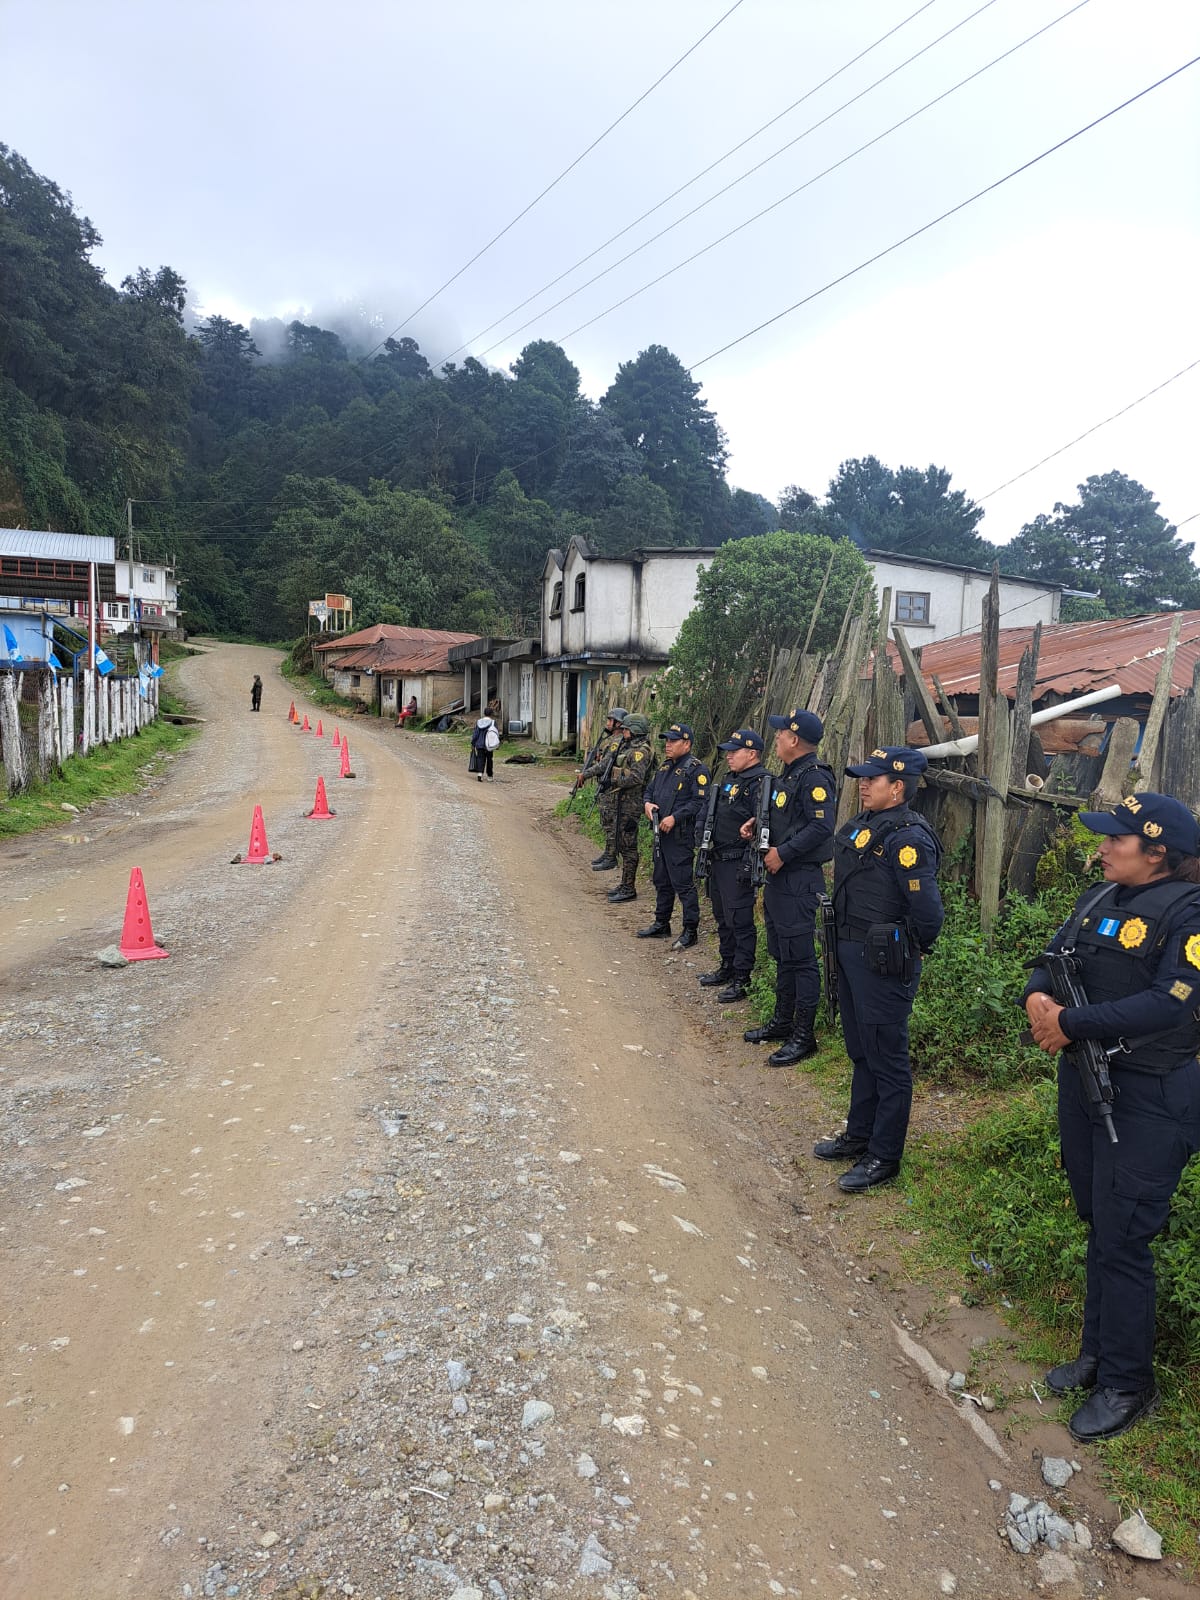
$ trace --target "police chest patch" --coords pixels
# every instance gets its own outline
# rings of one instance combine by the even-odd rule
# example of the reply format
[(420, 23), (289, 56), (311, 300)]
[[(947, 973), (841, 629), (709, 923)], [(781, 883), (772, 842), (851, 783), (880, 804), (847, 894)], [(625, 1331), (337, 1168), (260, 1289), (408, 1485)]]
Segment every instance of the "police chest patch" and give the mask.
[(1171, 997), (1183, 1002), (1189, 999), (1193, 991), (1192, 986), (1182, 980), (1177, 980), (1172, 986), (1170, 990)]
[(738, 794), (740, 785), (735, 784), (727, 784), (724, 789), (731, 801)]
[(781, 790), (775, 797), (774, 803), (777, 808), (784, 808), (787, 803), (787, 793)]
[(1121, 927), (1117, 940), (1124, 949), (1137, 949), (1144, 943), (1148, 933), (1147, 925), (1141, 918), (1133, 917), (1126, 921)]
[(1189, 936), (1184, 947), (1184, 953), (1188, 963), (1200, 970), (1200, 933)]
[(823, 786), (815, 786), (811, 792), (811, 796), (814, 801), (823, 802), (827, 797), (827, 792)]
[(707, 783), (708, 779), (706, 774), (700, 772), (697, 776), (697, 783), (700, 787), (704, 787)]
[[(857, 849), (861, 850), (865, 848), (871, 839), (871, 834), (869, 829), (864, 828), (856, 831), (852, 837), (852, 841)], [(1198, 936), (1198, 942), (1200, 942), (1200, 936)], [(1200, 966), (1200, 960), (1196, 963)]]
[(906, 844), (899, 850), (898, 859), (901, 866), (907, 869), (916, 865), (918, 861), (918, 853), (915, 847)]

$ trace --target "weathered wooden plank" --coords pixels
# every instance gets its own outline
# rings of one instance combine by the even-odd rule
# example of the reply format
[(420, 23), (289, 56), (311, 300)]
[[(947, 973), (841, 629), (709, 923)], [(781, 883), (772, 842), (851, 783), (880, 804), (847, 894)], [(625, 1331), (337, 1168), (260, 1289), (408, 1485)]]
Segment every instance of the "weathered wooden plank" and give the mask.
[[(1004, 861), (1004, 848), (1006, 832), (1006, 809), (1004, 799), (997, 797), (976, 806), (977, 858), (980, 862), (978, 887), (981, 932), (985, 940), (990, 939), (991, 929), (998, 911)], [(991, 721), (993, 764), (997, 771), (1008, 772), (1011, 755), (1012, 722), (1006, 697), (998, 693), (994, 696)], [(982, 840), (977, 839), (982, 830)]]
[(9, 670), (0, 673), (0, 747), (2, 751), (7, 793), (16, 793), (25, 788), (28, 778), (19, 714), (20, 682), (22, 674), (18, 671)]
[(959, 717), (955, 701), (949, 696), (937, 675), (933, 673), (932, 677), (938, 699), (951, 726), (953, 739), (962, 739), (965, 735), (963, 724)]
[(938, 743), (943, 741), (942, 720), (935, 702), (927, 686), (916, 655), (909, 643), (902, 627), (896, 623), (892, 632), (903, 666), (906, 687), (913, 697), (917, 713), (925, 727), (930, 743)]
[(38, 744), (37, 757), (39, 778), (43, 781), (58, 775), (61, 769), (57, 753), (57, 710), (53, 676), (48, 669), (38, 673)]
[(1041, 621), (1036, 624), (1030, 643), (1024, 651), (1019, 664), (1013, 709), (1011, 756), (1008, 778), (1010, 786), (1023, 787), (1026, 774), (1031, 770), (1028, 763), (1029, 743), (1031, 731), (1033, 692), (1036, 680), (1042, 630)]
[[(997, 702), (999, 632), (999, 586), (998, 565), (994, 564), (989, 590), (983, 601), (981, 636), (981, 662), (979, 692), (979, 742), (977, 750), (977, 772), (999, 786), (1007, 779), (1008, 761), (1006, 757), (1003, 775), (996, 770)], [(977, 892), (982, 900), (986, 867), (984, 854), (988, 833), (983, 817), (977, 810), (975, 837), (975, 880)], [(1007, 700), (1004, 708), (1007, 721)]]
[(1200, 805), (1200, 659), (1195, 666), (1191, 691), (1172, 700), (1167, 719), (1165, 746), (1162, 767), (1162, 789), (1195, 809)]
[(1136, 762), (1137, 777), (1134, 784), (1134, 792), (1155, 788), (1156, 760), (1166, 713), (1170, 703), (1173, 668), (1179, 640), (1182, 619), (1178, 614), (1172, 622), (1165, 651), (1156, 679), (1152, 700)]
[(1113, 726), (1110, 734), (1108, 749), (1099, 781), (1091, 796), (1094, 809), (1115, 806), (1129, 792), (1130, 774), (1134, 752), (1140, 732), (1139, 724), (1132, 718), (1119, 718)]

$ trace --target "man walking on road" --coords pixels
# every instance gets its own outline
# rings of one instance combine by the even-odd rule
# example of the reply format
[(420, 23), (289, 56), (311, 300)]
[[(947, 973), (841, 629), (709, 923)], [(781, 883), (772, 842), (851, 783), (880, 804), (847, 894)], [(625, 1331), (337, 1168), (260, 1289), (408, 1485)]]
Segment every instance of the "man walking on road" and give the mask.
[(654, 759), (649, 740), (649, 722), (645, 716), (635, 713), (625, 716), (622, 729), (622, 744), (612, 771), (611, 786), (616, 795), (616, 842), (622, 870), (621, 884), (606, 896), (613, 904), (636, 900), (639, 825), (643, 811), (644, 789), (652, 770)]
[(819, 1159), (856, 1163), (838, 1179), (839, 1189), (852, 1194), (889, 1181), (897, 1175), (904, 1147), (912, 1101), (912, 1076), (908, 1050), (908, 1023), (919, 982), (922, 958), (933, 947), (945, 916), (936, 879), (941, 843), (927, 822), (909, 807), (927, 763), (925, 754), (902, 746), (873, 750), (865, 762), (845, 770), (858, 780), (862, 811), (835, 834), (834, 850), (840, 1008), (846, 1048), (853, 1066), (849, 1115), (845, 1132), (816, 1144), (813, 1152)]
[[(579, 782), (598, 781), (611, 757), (619, 753), (623, 742), (622, 726), (628, 713), (622, 707), (614, 707), (607, 713), (602, 734), (590, 753), (579, 775)], [(598, 796), (598, 808), (605, 841), (603, 853), (592, 862), (592, 871), (610, 871), (618, 865), (618, 856), (616, 835), (617, 795), (610, 785)]]
[(758, 808), (761, 784), (772, 780), (761, 760), (763, 740), (754, 730), (742, 728), (717, 748), (726, 755), (727, 775), (713, 796), (712, 850), (707, 879), (711, 904), (718, 930), (720, 966), (698, 980), (703, 987), (722, 987), (717, 999), (721, 1003), (734, 1003), (746, 997), (755, 959), (757, 935), (754, 920), (754, 890), (750, 871), (753, 846), (741, 833), (745, 824), (754, 820)]
[(662, 735), (666, 758), (646, 788), (644, 812), (653, 825), (657, 818), (658, 831), (653, 864), (656, 905), (653, 924), (638, 931), (638, 938), (665, 938), (671, 935), (671, 919), (675, 898), (679, 898), (683, 922), (682, 932), (670, 948), (680, 950), (697, 944), (700, 909), (693, 873), (696, 822), (708, 803), (709, 769), (692, 753), (692, 727), (683, 723), (673, 723)]
[(262, 693), (263, 687), (261, 677), (256, 674), (253, 680), (251, 692), (251, 706), (252, 712), (260, 712)]
[(775, 732), (775, 753), (784, 765), (780, 778), (774, 780), (760, 813), (768, 823), (770, 846), (763, 859), (766, 872), (763, 901), (768, 950), (776, 963), (776, 997), (773, 1017), (764, 1026), (747, 1030), (743, 1036), (750, 1044), (782, 1039), (784, 1043), (767, 1058), (772, 1067), (788, 1067), (816, 1053), (814, 1025), (821, 983), (813, 944), (819, 897), (825, 887), (821, 864), (831, 859), (836, 805), (836, 778), (831, 768), (819, 762), (816, 753), (824, 728), (818, 716), (798, 707), (784, 716), (772, 715), (767, 720)]

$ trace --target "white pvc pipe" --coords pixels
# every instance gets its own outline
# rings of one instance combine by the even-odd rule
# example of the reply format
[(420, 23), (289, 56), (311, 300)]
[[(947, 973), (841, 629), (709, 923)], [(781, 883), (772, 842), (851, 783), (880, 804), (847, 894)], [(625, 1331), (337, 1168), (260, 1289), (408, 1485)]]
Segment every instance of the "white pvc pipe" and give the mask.
[[(1079, 697), (1034, 713), (1031, 719), (1031, 727), (1057, 720), (1074, 712), (1119, 696), (1123, 693), (1121, 686), (1114, 683)], [(927, 747), (923, 751), (927, 758), (939, 758), (973, 753), (978, 748), (979, 736), (975, 734), (958, 739)]]

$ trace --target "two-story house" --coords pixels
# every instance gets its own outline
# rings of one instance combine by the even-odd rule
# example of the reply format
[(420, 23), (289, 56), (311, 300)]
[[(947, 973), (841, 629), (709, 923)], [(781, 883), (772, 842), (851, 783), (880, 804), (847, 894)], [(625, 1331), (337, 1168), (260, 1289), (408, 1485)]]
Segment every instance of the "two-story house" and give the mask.
[(547, 743), (573, 742), (587, 714), (592, 686), (614, 672), (630, 683), (664, 666), (683, 621), (694, 606), (698, 572), (710, 564), (716, 552), (713, 547), (649, 548), (617, 556), (600, 556), (579, 536), (572, 538), (565, 551), (550, 550), (543, 569), (541, 623), (541, 657), (535, 665), (534, 736)]
[[(982, 605), (992, 577), (988, 569), (960, 566), (913, 555), (867, 548), (862, 552), (872, 570), (876, 592), (881, 598), (885, 588), (891, 591), (889, 626), (899, 623), (914, 646), (980, 630)], [(1063, 591), (1061, 586), (1041, 580), (1005, 575), (999, 581), (1000, 626), (1031, 627), (1039, 621), (1048, 626), (1058, 622)]]

